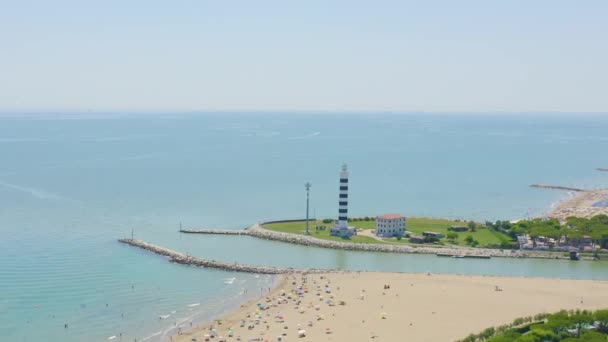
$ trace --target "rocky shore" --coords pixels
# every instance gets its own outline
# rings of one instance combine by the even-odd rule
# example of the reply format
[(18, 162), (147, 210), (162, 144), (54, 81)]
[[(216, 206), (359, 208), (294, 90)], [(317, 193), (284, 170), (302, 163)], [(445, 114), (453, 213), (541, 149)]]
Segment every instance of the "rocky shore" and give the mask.
[(260, 274), (284, 274), (307, 273), (312, 273), (331, 272), (331, 270), (309, 269), (299, 269), (287, 267), (259, 266), (223, 262), (214, 260), (190, 256), (164, 247), (148, 243), (142, 240), (126, 239), (120, 239), (117, 241), (133, 246), (138, 247), (163, 256), (169, 257), (169, 261), (181, 264), (185, 264), (200, 267), (212, 268), (231, 271)]
[(263, 239), (295, 244), (325, 248), (372, 252), (426, 254), (466, 256), (464, 257), (479, 258), (500, 257), (523, 258), (562, 259), (566, 260), (570, 257), (563, 252), (518, 250), (502, 249), (476, 248), (456, 246), (417, 246), (390, 244), (355, 243), (346, 241), (335, 241), (320, 239), (315, 237), (274, 231), (264, 228), (263, 225), (271, 222), (263, 222), (265, 223), (255, 224), (243, 230), (188, 229), (181, 230), (182, 233), (197, 234), (244, 235)]
[(374, 244), (358, 243), (335, 241), (319, 239), (311, 236), (299, 235), (273, 231), (264, 228), (263, 223), (254, 225), (246, 229), (248, 235), (263, 239), (279, 241), (289, 243), (327, 248), (373, 252), (400, 253), (429, 254), (446, 254), (465, 255), (475, 257), (504, 257), (527, 258), (564, 259), (569, 259), (563, 252), (528, 251), (501, 249), (471, 248), (463, 247), (439, 247), (425, 246), (415, 247), (406, 245), (384, 244)]

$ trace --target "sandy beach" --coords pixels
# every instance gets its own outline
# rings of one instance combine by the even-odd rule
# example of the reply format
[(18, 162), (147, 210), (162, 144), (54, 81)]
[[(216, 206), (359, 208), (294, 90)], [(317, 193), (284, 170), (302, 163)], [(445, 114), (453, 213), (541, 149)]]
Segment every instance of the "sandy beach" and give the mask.
[(258, 300), (244, 305), (237, 311), (210, 325), (197, 327), (192, 331), (172, 337), (172, 341), (205, 341), (205, 335), (218, 335), (210, 340), (245, 341), (453, 341), (489, 327), (509, 323), (515, 318), (564, 309), (595, 309), (608, 307), (608, 282), (598, 281), (510, 277), (467, 276), (431, 274), (377, 273), (359, 273), (353, 272), (286, 276), (278, 287)]
[(547, 217), (555, 218), (563, 222), (570, 216), (574, 216), (588, 218), (601, 214), (608, 214), (608, 207), (593, 207), (593, 204), (599, 201), (608, 200), (608, 189), (602, 189), (598, 190), (593, 190), (580, 192), (576, 193), (574, 197), (560, 202), (554, 209), (547, 213)]

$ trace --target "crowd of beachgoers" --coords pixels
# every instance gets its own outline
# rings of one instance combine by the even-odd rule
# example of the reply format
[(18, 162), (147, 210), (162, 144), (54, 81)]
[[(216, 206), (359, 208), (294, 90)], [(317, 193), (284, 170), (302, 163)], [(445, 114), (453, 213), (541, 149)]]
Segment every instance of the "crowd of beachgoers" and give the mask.
[(511, 322), (514, 318), (565, 309), (596, 309), (608, 306), (608, 282), (581, 280), (451, 275), (425, 273), (421, 274), (362, 272), (341, 272), (325, 274), (299, 274), (285, 275), (279, 286), (273, 290), (263, 289), (265, 293), (259, 299), (241, 306), (239, 310), (227, 316), (172, 337), (172, 341), (184, 342), (197, 341), (261, 341), (265, 342), (292, 341), (397, 341), (405, 340), (420, 341), (452, 341), (487, 327)]
[(590, 218), (597, 215), (603, 214), (608, 215), (608, 189), (599, 189), (595, 190), (591, 190), (578, 192), (570, 198), (560, 202), (545, 215), (548, 217), (555, 218), (563, 222), (565, 222), (567, 218), (573, 216), (585, 218)]

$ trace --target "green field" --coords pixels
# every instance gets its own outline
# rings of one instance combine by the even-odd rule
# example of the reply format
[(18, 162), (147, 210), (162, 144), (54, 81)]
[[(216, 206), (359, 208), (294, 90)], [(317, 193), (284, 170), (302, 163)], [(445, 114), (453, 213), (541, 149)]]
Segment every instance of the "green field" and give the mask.
[[(342, 241), (358, 243), (384, 243), (372, 238), (364, 236), (356, 236), (350, 239), (343, 238), (329, 235), (329, 228), (332, 224), (326, 224), (319, 221), (309, 221), (310, 231), (310, 235), (317, 238), (336, 241)], [(301, 235), (305, 235), (306, 229), (305, 221), (300, 221), (298, 222), (291, 222), (267, 224), (263, 226), (270, 230)], [(323, 231), (315, 231), (315, 226), (319, 225), (323, 225), (327, 226), (327, 230)]]
[[(467, 246), (465, 239), (470, 235), (479, 243), (477, 247), (485, 247), (495, 245), (499, 245), (503, 242), (510, 242), (510, 237), (487, 228), (479, 228), (474, 232), (464, 232), (456, 233), (459, 237), (452, 242), (445, 237), (439, 240), (439, 244)], [(466, 222), (443, 219), (411, 217), (407, 219), (406, 230), (414, 235), (421, 236), (423, 231), (431, 231), (441, 233), (445, 236), (449, 233), (448, 228), (452, 226), (466, 226)], [(412, 244), (405, 238), (399, 241), (395, 238), (378, 240), (367, 236), (356, 236), (350, 239), (346, 239), (329, 235), (329, 227), (333, 224), (310, 220), (309, 224), (311, 236), (322, 239), (338, 241), (348, 241), (356, 243), (383, 243)], [(264, 227), (271, 230), (295, 234), (305, 235), (305, 221), (296, 222), (276, 223), (264, 225)], [(361, 229), (375, 229), (375, 221), (353, 221), (348, 224)], [(327, 226), (328, 229), (324, 231), (316, 231), (315, 227), (319, 225)]]

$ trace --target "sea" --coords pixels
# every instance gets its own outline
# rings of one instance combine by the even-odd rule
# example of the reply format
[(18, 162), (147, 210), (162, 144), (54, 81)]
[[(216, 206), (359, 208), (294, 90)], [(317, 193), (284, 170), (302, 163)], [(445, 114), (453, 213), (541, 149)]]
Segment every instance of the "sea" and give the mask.
[(179, 329), (206, 322), (267, 291), (276, 281), (275, 277), (197, 268), (169, 263), (165, 258), (116, 242), (120, 238), (132, 236), (196, 256), (252, 264), (386, 271), (546, 277), (608, 280), (608, 262), (505, 259), (470, 260), (321, 249), (261, 240), (249, 237), (181, 235), (178, 227), (240, 229), (264, 220), (304, 218), (306, 205), (305, 182), (311, 182), (310, 213), (315, 218), (337, 217), (338, 172), (345, 162), (350, 170), (350, 216), (368, 216), (394, 212), (409, 216), (426, 216), (481, 220), (509, 220), (541, 216), (560, 200), (572, 195), (562, 191), (529, 188), (534, 182), (586, 188), (608, 187), (608, 173), (595, 170), (608, 165), (608, 115), (573, 113), (357, 113), (254, 112), (150, 113), (0, 113), (0, 341), (165, 341)]

